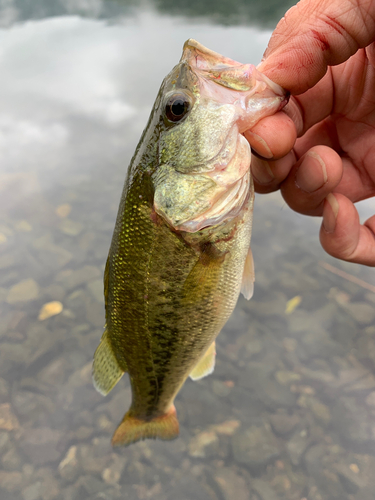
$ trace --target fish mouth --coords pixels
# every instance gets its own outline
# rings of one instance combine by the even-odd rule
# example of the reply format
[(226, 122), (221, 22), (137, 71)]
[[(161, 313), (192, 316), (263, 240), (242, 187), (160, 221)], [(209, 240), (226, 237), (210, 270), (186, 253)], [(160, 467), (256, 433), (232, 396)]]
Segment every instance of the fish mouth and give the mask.
[[(250, 164), (251, 152), (248, 142), (241, 134), (237, 134), (235, 148), (232, 141), (225, 141), (232, 144), (230, 150), (224, 153), (220, 158), (216, 155), (210, 162), (211, 166), (208, 171), (196, 173), (182, 173), (167, 165), (160, 166), (155, 181), (154, 210), (164, 219), (167, 224), (177, 231), (193, 233), (210, 226), (214, 226), (234, 218), (241, 212), (247, 202), (251, 184)], [(225, 156), (231, 160), (224, 164), (223, 159)]]
[[(229, 150), (230, 154), (225, 153), (214, 158), (210, 162), (214, 168), (205, 175), (213, 180), (218, 188), (210, 203), (210, 207), (193, 218), (184, 222), (178, 226), (179, 231), (196, 232), (206, 227), (216, 225), (235, 217), (240, 213), (246, 201), (250, 186), (250, 173), (251, 151), (248, 141), (242, 135), (237, 133), (236, 142), (233, 153), (231, 150), (233, 146), (231, 139), (226, 141), (226, 145), (223, 149)], [(230, 156), (230, 161), (224, 165), (222, 161), (223, 156)]]
[(231, 219), (237, 216), (242, 210), (247, 202), (251, 180), (250, 175), (250, 170), (245, 175), (214, 199), (211, 207), (207, 210), (196, 217), (179, 224), (176, 228), (177, 230), (192, 233), (197, 232), (207, 227), (214, 226)]

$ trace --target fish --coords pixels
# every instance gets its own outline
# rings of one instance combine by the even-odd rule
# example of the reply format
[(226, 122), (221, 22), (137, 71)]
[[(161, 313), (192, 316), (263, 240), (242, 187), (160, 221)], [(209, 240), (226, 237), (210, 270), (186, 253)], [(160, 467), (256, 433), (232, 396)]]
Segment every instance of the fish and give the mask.
[(214, 52), (191, 38), (184, 45), (181, 60), (163, 80), (149, 119), (128, 169), (104, 274), (106, 326), (93, 360), (93, 384), (102, 395), (108, 394), (127, 371), (132, 393), (131, 405), (112, 437), (112, 446), (124, 446), (148, 438), (168, 440), (178, 437), (179, 426), (174, 400), (187, 378), (197, 380), (213, 372), (215, 363), (215, 339), (233, 311), (241, 291), (248, 300), (253, 293), (254, 267), (250, 246), (253, 212), (254, 188), (250, 170), (251, 149), (243, 134), (263, 118), (280, 110), (287, 102), (286, 92), (262, 74), (252, 64), (242, 64)]

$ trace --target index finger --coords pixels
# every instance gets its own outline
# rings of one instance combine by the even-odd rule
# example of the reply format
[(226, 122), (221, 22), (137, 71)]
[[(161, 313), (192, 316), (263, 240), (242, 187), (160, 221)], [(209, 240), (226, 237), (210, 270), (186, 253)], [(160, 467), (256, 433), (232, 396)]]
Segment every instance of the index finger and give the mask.
[(303, 135), (310, 127), (326, 118), (331, 113), (334, 95), (332, 79), (327, 73), (320, 82), (314, 87), (306, 92), (301, 96), (291, 97), (288, 104), (282, 111), (261, 120), (249, 131), (244, 134), (253, 149), (261, 156), (267, 159), (276, 159), (281, 158), (287, 154), (292, 148), (297, 136)]
[(375, 39), (375, 3), (370, 0), (301, 0), (298, 4), (290, 9), (279, 23), (272, 35), (262, 63), (257, 68), (271, 79), (295, 95), (302, 93), (315, 85), (325, 74), (328, 66), (336, 65), (345, 61), (361, 47), (366, 47)]

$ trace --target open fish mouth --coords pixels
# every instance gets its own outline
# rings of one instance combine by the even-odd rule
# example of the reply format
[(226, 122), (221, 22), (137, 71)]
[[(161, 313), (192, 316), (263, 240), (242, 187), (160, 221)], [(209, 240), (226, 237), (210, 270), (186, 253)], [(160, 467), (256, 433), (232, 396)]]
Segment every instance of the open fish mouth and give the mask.
[(236, 217), (242, 210), (247, 200), (250, 186), (250, 172), (248, 171), (245, 175), (217, 197), (210, 208), (195, 218), (184, 222), (177, 226), (176, 229), (188, 232), (196, 232), (206, 227), (217, 225), (225, 221)]
[[(222, 154), (215, 156), (206, 167), (205, 172), (193, 173), (181, 173), (166, 165), (160, 165), (155, 180), (154, 210), (175, 230), (189, 232), (196, 232), (206, 227), (217, 225), (235, 217), (241, 212), (248, 198), (251, 183), (250, 166), (251, 154), (250, 147), (246, 139), (235, 128), (236, 138), (231, 132), (226, 143), (226, 147), (222, 149)], [(224, 158), (229, 159), (228, 163), (224, 164)]]

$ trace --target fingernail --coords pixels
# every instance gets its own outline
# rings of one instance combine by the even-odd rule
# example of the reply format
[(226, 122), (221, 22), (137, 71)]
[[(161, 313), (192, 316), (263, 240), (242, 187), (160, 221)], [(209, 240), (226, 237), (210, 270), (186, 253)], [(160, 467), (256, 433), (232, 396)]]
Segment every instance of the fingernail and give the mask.
[[(322, 187), (327, 182), (328, 178), (325, 164), (320, 156), (314, 151), (309, 151), (306, 155), (300, 166), (297, 171), (295, 181), (298, 187), (305, 192), (312, 193), (316, 191)], [(311, 159), (314, 159), (313, 163), (316, 168), (312, 168)]]
[(251, 168), (254, 179), (260, 184), (268, 184), (274, 180), (274, 176), (270, 166), (267, 161), (258, 158), (253, 155), (251, 163)]
[(263, 157), (267, 159), (272, 159), (273, 155), (270, 149), (265, 140), (258, 135), (248, 130), (244, 134), (245, 136), (248, 140), (250, 144), (252, 149), (255, 149), (256, 152)]
[(328, 194), (325, 200), (323, 212), (323, 227), (327, 233), (333, 233), (335, 229), (337, 216), (339, 209), (339, 205), (337, 200), (333, 194)]

